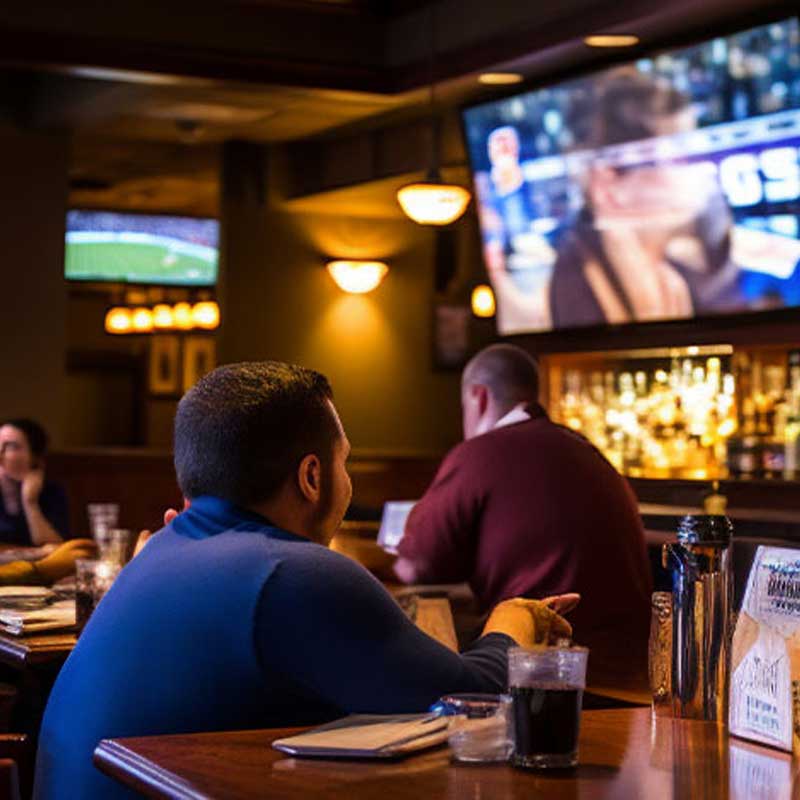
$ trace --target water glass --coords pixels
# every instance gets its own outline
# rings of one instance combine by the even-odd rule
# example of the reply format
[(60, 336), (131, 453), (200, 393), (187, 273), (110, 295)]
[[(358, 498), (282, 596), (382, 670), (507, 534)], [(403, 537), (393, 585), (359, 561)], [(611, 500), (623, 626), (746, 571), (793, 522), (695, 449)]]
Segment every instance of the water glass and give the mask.
[(455, 761), (470, 763), (491, 763), (507, 761), (512, 749), (510, 723), (510, 698), (506, 695), (482, 694), (451, 694), (441, 698), (438, 705), (439, 712), (452, 718), (448, 730), (448, 741)]
[(96, 534), (95, 538), (98, 548), (99, 559), (122, 568), (127, 562), (131, 544), (131, 531), (124, 529), (113, 528), (104, 531), (100, 531)]
[(117, 528), (119, 523), (119, 505), (114, 503), (91, 503), (87, 505), (87, 510), (90, 526), (90, 530), (93, 538), (97, 539), (99, 534), (108, 530)]
[(509, 649), (509, 688), (512, 700), (512, 714), (514, 733), (513, 765), (522, 768), (571, 768), (578, 764), (578, 739), (583, 692), (585, 685), (588, 649), (581, 647), (542, 647), (532, 649), (514, 648)]

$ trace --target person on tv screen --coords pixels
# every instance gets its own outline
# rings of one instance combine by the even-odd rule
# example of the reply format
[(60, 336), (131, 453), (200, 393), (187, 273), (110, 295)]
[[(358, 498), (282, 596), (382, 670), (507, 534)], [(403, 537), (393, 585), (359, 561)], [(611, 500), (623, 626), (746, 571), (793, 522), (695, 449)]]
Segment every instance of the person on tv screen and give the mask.
[(45, 459), (48, 437), (41, 425), (31, 419), (20, 418), (8, 420), (0, 425), (0, 542), (26, 546), (36, 546), (51, 543), (60, 543), (69, 536), (69, 519), (66, 493), (61, 486), (45, 478)]
[[(689, 317), (699, 308), (722, 310), (742, 305), (737, 286), (738, 266), (730, 259), (730, 230), (732, 219), (714, 171), (705, 163), (657, 162), (625, 166), (613, 163), (611, 157), (593, 159), (585, 179), (585, 205), (561, 242), (550, 288), (550, 306), (555, 327)], [(683, 133), (697, 127), (691, 98), (661, 80), (649, 78), (633, 70), (624, 69), (613, 73), (603, 87), (592, 129), (595, 149)]]
[[(698, 103), (689, 91), (680, 91), (667, 79), (624, 66), (569, 92), (564, 114), (568, 125), (582, 135), (563, 156), (573, 188), (579, 186), (580, 204), (559, 221), (558, 237), (552, 237), (556, 253), (545, 287), (534, 291), (520, 280), (511, 255), (491, 235), (483, 237), (487, 267), (498, 296), (498, 325), (503, 332), (691, 317), (700, 314), (754, 310), (800, 304), (800, 243), (795, 236), (776, 233), (775, 198), (787, 199), (791, 181), (800, 181), (797, 149), (778, 141), (752, 148), (739, 144), (693, 152), (688, 137), (698, 129)], [(730, 206), (759, 207), (765, 222), (735, 220)], [(759, 137), (749, 118), (733, 120), (737, 134)], [(493, 195), (487, 195), (490, 212), (505, 213)], [(528, 192), (533, 197), (545, 190), (541, 184)]]

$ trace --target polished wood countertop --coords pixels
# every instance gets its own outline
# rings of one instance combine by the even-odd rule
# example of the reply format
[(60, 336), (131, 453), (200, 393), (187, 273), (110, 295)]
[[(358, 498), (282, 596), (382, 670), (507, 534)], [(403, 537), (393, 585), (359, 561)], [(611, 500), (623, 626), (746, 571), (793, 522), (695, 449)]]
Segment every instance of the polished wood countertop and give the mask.
[(66, 660), (77, 642), (77, 634), (72, 632), (57, 632), (17, 637), (8, 634), (0, 633), (0, 663), (19, 670), (35, 665)]
[(94, 762), (101, 771), (152, 798), (179, 800), (269, 798), (288, 800), (322, 797), (337, 800), (448, 798), (459, 800), (479, 798), (645, 798), (720, 798), (725, 798), (794, 797), (800, 792), (799, 764), (788, 755), (729, 737), (723, 728), (713, 723), (653, 717), (649, 708), (583, 712), (580, 740), (580, 764), (574, 771), (524, 772), (506, 765), (466, 766), (451, 764), (448, 748), (440, 748), (393, 763), (295, 759), (271, 749), (271, 742), (294, 731), (288, 729), (148, 737), (102, 741), (95, 752)]

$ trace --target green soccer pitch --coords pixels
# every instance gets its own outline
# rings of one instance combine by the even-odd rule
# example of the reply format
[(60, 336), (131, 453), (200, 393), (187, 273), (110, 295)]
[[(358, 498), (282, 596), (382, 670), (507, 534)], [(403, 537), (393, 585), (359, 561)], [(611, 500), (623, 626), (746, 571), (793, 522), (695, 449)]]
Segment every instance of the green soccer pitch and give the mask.
[(65, 277), (69, 279), (145, 283), (208, 285), (216, 282), (217, 273), (216, 260), (212, 261), (190, 254), (177, 252), (162, 244), (131, 243), (66, 242)]

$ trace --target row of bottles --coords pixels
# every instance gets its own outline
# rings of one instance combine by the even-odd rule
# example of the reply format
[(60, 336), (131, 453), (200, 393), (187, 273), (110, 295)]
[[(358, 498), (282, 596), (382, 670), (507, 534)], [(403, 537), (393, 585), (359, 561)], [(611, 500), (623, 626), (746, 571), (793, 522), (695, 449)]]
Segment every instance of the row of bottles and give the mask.
[(794, 477), (798, 470), (798, 437), (800, 433), (800, 350), (765, 358), (758, 354), (734, 353), (721, 347), (718, 354), (702, 355), (685, 353), (648, 358), (640, 353), (635, 361), (628, 360), (615, 369), (565, 369), (555, 419), (587, 436), (622, 473), (633, 477), (664, 478), (715, 479), (729, 477)]

